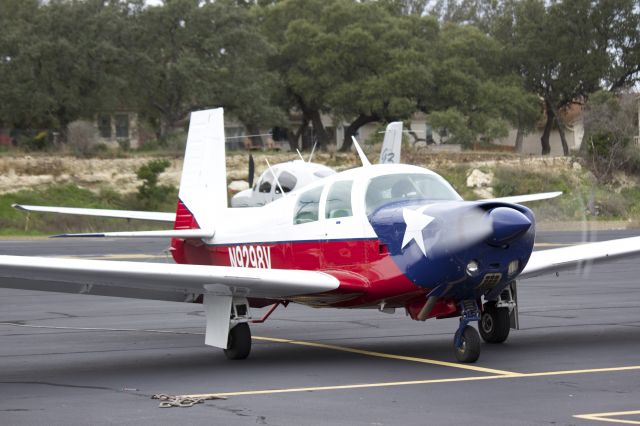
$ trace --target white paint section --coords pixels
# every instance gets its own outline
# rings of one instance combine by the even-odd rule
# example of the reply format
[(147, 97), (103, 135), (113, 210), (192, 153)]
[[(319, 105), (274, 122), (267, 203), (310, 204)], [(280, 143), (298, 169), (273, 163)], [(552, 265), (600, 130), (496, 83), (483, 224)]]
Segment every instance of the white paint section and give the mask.
[(223, 108), (191, 112), (190, 123), (179, 193), (179, 197), (189, 210), (193, 214), (201, 229), (213, 230), (220, 211), (227, 208), (226, 167)]
[(13, 204), (12, 207), (22, 211), (52, 213), (76, 215), (106, 217), (144, 220), (168, 222), (174, 223), (175, 217), (175, 213), (117, 210), (82, 208), (56, 207), (27, 205)]
[(591, 243), (568, 247), (533, 252), (529, 261), (523, 271), (518, 278), (527, 278), (574, 268), (586, 265), (592, 262), (601, 262), (610, 261), (640, 253), (640, 237), (633, 237), (621, 239)]
[(130, 289), (154, 291), (177, 292), (183, 294), (204, 294), (206, 286), (214, 284), (226, 288), (230, 295), (272, 298), (285, 298), (289, 296), (314, 294), (337, 289), (340, 285), (339, 280), (328, 274), (316, 271), (248, 268), (217, 266), (111, 261), (76, 259), (16, 256), (0, 256), (0, 287), (15, 288), (26, 288), (46, 291), (54, 286), (69, 286), (75, 289), (81, 286), (102, 286), (112, 288), (112, 296), (118, 296), (119, 292), (124, 296), (131, 294)]
[(416, 242), (424, 256), (426, 257), (426, 251), (422, 234), (422, 232), (434, 219), (433, 217), (426, 215), (421, 212), (422, 208), (418, 211), (404, 208), (403, 211), (403, 217), (406, 224), (406, 227), (401, 248), (404, 249), (412, 240)]
[(222, 296), (205, 294), (203, 303), (206, 317), (206, 323), (205, 344), (223, 349), (227, 349), (228, 337), (230, 326), (230, 319), (231, 307), (233, 298), (230, 296)]
[(402, 141), (403, 123), (401, 121), (389, 123), (386, 129), (381, 150), (379, 161), (380, 164), (400, 164), (400, 157)]

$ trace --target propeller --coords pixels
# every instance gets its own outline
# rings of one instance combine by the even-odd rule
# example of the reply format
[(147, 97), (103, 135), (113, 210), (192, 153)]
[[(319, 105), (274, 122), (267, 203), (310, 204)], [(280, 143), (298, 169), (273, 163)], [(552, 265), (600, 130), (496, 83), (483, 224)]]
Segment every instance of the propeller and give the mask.
[[(483, 241), (494, 246), (502, 246), (510, 243), (528, 231), (532, 224), (526, 216), (514, 208), (508, 207), (497, 207), (487, 210), (479, 206), (464, 206), (451, 211), (433, 212), (435, 217), (441, 218), (431, 231), (427, 226), (424, 234), (426, 245), (432, 254), (439, 255), (446, 253), (453, 253), (462, 251)], [(429, 209), (425, 209), (425, 214), (430, 215)]]
[(248, 179), (249, 187), (252, 188), (253, 186), (255, 171), (255, 165), (254, 160), (251, 154), (249, 155), (248, 168)]

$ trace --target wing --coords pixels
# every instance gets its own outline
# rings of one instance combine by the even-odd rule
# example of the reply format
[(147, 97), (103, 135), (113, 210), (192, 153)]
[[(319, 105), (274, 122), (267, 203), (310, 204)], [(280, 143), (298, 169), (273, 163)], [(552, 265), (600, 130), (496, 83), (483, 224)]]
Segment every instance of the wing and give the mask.
[(337, 289), (340, 283), (337, 278), (322, 272), (293, 270), (242, 268), (218, 266), (155, 263), (16, 256), (1, 255), (0, 260), (0, 287), (35, 290), (177, 301), (191, 301), (202, 293), (274, 299), (285, 299), (292, 296), (320, 293)]
[(578, 265), (587, 262), (592, 263), (609, 261), (624, 257), (638, 254), (640, 251), (640, 237), (631, 237), (628, 238), (598, 242), (541, 251), (537, 251), (532, 254), (528, 263), (518, 278), (528, 278), (548, 273), (552, 273), (574, 268)]
[(57, 207), (53, 206), (38, 206), (14, 204), (11, 206), (17, 209), (30, 212), (39, 212), (54, 213), (76, 215), (104, 217), (132, 219), (146, 220), (168, 222), (174, 223), (176, 215), (175, 213), (136, 211), (100, 209), (84, 208)]
[(563, 194), (561, 192), (549, 192), (545, 193), (540, 193), (523, 195), (503, 197), (490, 199), (484, 199), (480, 201), (495, 201), (511, 203), (518, 204), (527, 202), (534, 201), (549, 199), (557, 197)]

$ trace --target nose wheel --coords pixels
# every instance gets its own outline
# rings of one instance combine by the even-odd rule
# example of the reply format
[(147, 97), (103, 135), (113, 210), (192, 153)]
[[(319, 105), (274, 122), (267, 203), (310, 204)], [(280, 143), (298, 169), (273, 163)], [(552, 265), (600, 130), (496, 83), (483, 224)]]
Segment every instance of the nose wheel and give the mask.
[(478, 321), (481, 317), (475, 300), (466, 300), (461, 303), (461, 315), (459, 327), (455, 334), (453, 342), (453, 348), (456, 359), (460, 362), (467, 363), (473, 363), (479, 358), (480, 352), (480, 337), (476, 329), (467, 324), (473, 321)]
[[(461, 333), (459, 330), (454, 338), (454, 351), (457, 361), (465, 363), (473, 363), (479, 358), (480, 352), (480, 337), (476, 329), (471, 326), (466, 325)], [(461, 336), (458, 336), (459, 332)]]

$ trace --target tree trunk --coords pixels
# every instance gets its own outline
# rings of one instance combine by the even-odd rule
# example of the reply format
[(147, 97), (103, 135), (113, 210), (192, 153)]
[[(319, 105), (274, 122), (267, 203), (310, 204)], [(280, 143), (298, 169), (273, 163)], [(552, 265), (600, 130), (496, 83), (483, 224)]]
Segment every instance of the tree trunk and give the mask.
[(321, 120), (321, 113), (317, 110), (311, 111), (311, 121), (313, 126), (313, 130), (314, 142), (318, 144), (317, 148), (320, 149), (325, 150), (329, 140), (329, 136)]
[(376, 115), (368, 115), (360, 114), (353, 122), (346, 127), (344, 131), (344, 135), (343, 144), (340, 150), (342, 152), (347, 152), (351, 149), (352, 143), (352, 139), (351, 139), (362, 126), (371, 122), (379, 121), (379, 117)]
[(516, 137), (515, 142), (515, 152), (519, 154), (523, 154), (524, 131), (523, 126), (519, 125), (517, 129)]
[(543, 133), (541, 137), (542, 155), (550, 155), (550, 144), (549, 140), (552, 127), (554, 119), (554, 115), (552, 110), (546, 101), (547, 106), (545, 109), (546, 121)]
[(556, 125), (557, 125), (562, 145), (563, 151), (564, 156), (569, 156), (569, 149), (564, 130), (564, 125), (559, 115), (559, 114), (558, 110), (554, 107), (552, 107), (555, 118)]
[(259, 127), (253, 124), (247, 124), (246, 128), (250, 136), (248, 137), (250, 138), (252, 147), (259, 147), (263, 148), (265, 147), (264, 142), (261, 136), (260, 135), (260, 131)]

